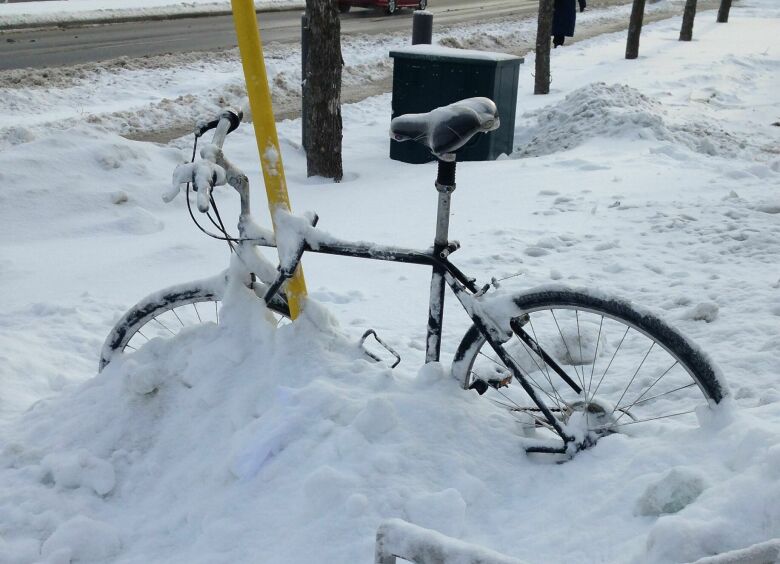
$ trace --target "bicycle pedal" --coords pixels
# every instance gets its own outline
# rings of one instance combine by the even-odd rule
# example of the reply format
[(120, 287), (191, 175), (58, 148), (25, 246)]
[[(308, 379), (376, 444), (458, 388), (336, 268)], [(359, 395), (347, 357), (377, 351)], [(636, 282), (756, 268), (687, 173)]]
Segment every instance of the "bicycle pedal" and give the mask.
[(512, 379), (512, 375), (510, 375), (502, 379), (490, 379), (486, 381), (481, 379), (475, 380), (468, 388), (475, 390), (479, 395), (483, 395), (489, 388), (497, 389), (508, 386)]
[(389, 366), (392, 370), (394, 368), (401, 362), (401, 358), (400, 354), (378, 336), (375, 330), (369, 328), (363, 335), (360, 341), (360, 345), (366, 355), (377, 362), (383, 362), (382, 358), (381, 358), (369, 350), (366, 346), (366, 340), (371, 336), (373, 336), (375, 341), (383, 348), (395, 358), (395, 362)]

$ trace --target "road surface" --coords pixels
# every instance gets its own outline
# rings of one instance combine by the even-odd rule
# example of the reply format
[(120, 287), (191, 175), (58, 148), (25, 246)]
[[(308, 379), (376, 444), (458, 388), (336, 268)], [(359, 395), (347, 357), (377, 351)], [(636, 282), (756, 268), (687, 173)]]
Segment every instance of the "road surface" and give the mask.
[[(119, 57), (134, 57), (207, 50), (222, 50), (234, 48), (237, 44), (231, 15), (120, 23), (49, 29), (34, 29), (0, 32), (0, 70), (34, 67), (67, 66), (82, 63), (97, 62)], [(535, 15), (538, 5), (537, 0), (434, 0), (428, 8), (435, 16), (436, 25), (449, 25), (462, 22), (479, 22), (511, 15)], [(411, 30), (411, 10), (405, 9), (393, 16), (387, 16), (378, 11), (358, 8), (353, 8), (349, 13), (342, 15), (342, 35), (375, 34)], [(264, 43), (274, 42), (297, 43), (300, 39), (300, 10), (278, 12), (264, 12), (259, 14), (261, 34)], [(601, 3), (622, 3), (614, 0)]]

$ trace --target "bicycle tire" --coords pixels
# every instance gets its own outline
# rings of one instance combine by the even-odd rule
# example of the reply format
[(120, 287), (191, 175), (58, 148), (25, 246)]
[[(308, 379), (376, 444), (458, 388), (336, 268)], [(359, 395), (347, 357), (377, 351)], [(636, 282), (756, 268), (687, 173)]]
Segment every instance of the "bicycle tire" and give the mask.
[[(144, 340), (150, 340), (142, 330), (155, 323), (162, 327), (155, 336), (173, 336), (186, 326), (206, 321), (213, 318), (199, 311), (196, 304), (207, 303), (214, 303), (216, 322), (219, 323), (218, 306), (224, 290), (224, 274), (214, 278), (172, 286), (147, 296), (127, 311), (114, 326), (106, 338), (102, 347), (98, 369), (99, 373), (120, 354), (124, 354), (127, 348), (136, 348), (129, 344), (137, 335), (142, 335)], [(283, 318), (290, 318), (289, 309), (285, 300), (277, 294), (269, 307), (275, 314)], [(193, 306), (197, 321), (181, 314), (180, 309), (190, 305)], [(266, 287), (260, 283), (255, 283), (253, 289), (258, 296), (263, 296)], [(176, 322), (167, 324), (159, 319), (168, 312), (173, 312), (173, 318)], [(185, 319), (192, 320), (190, 324), (185, 323)], [(178, 331), (173, 331), (177, 328), (176, 321), (179, 325)]]
[[(545, 287), (510, 296), (509, 311), (500, 312), (508, 319), (518, 318), (529, 336), (548, 352), (552, 363), (556, 363), (584, 391), (578, 394), (551, 369), (552, 364), (545, 361), (515, 334), (504, 346), (526, 373), (534, 391), (559, 420), (568, 423), (576, 412), (581, 420), (584, 414), (586, 433), (592, 442), (605, 435), (627, 430), (627, 425), (695, 414), (699, 404), (719, 403), (729, 393), (721, 374), (705, 353), (659, 317), (624, 300), (592, 292), (561, 287)], [(465, 389), (474, 386), (475, 380), (489, 381), (491, 373), (496, 376), (512, 373), (488, 353), (494, 352), (475, 324), (463, 336), (453, 361), (452, 373)], [(535, 430), (543, 426), (538, 407), (532, 404), (522, 389), (504, 393), (495, 377), (487, 388), (494, 397), (505, 396), (497, 402), (520, 415), (525, 423), (532, 419)], [(638, 364), (614, 361), (630, 335), (646, 342), (641, 348), (630, 342), (625, 350), (645, 355)], [(625, 332), (615, 348), (614, 334), (607, 338), (605, 324), (612, 330), (618, 327)], [(624, 389), (611, 383), (605, 386), (604, 382), (611, 369), (610, 379), (622, 378), (627, 383)], [(664, 371), (667, 364), (656, 363), (656, 350), (675, 361)], [(563, 319), (576, 324), (576, 333), (560, 328)], [(670, 410), (669, 414), (654, 412), (653, 405)], [(592, 334), (597, 330), (594, 321), (598, 321), (598, 335), (593, 345)], [(544, 327), (540, 328), (538, 319), (543, 319)], [(679, 410), (672, 406), (681, 400)], [(594, 388), (594, 373), (599, 380)], [(588, 329), (589, 341), (583, 327)]]

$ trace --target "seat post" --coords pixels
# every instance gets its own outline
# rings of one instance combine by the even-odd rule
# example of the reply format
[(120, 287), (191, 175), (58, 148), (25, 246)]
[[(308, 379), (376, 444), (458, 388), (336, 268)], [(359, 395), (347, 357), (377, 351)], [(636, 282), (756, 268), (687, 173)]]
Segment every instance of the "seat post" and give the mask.
[[(433, 250), (435, 256), (440, 258), (442, 251), (448, 247), (448, 235), (451, 195), (455, 188), (455, 179), (456, 163), (454, 155), (445, 155), (438, 162), (438, 173), (435, 185), (438, 193), (438, 200), (436, 228)], [(427, 328), (426, 351), (426, 363), (439, 361), (444, 308), (444, 295), (445, 287), (444, 270), (438, 266), (434, 266), (432, 274), (429, 303), (429, 316)]]

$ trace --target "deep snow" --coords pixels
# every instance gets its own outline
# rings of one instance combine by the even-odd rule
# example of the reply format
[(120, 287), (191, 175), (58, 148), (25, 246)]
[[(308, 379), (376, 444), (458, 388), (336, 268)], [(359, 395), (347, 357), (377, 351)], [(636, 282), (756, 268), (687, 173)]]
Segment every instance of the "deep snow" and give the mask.
[[(443, 364), (422, 367), (429, 272), (415, 267), (308, 255), (303, 259), (312, 302), (301, 322), (276, 328), (256, 301), (236, 289), (221, 313), (222, 323), (187, 331), (172, 340), (157, 340), (95, 376), (100, 344), (114, 321), (136, 300), (161, 287), (216, 273), (227, 264), (225, 244), (207, 240), (190, 224), (182, 198), (166, 206), (159, 198), (191, 142), (185, 138), (166, 146), (130, 141), (93, 124), (39, 129), (0, 149), (0, 287), (5, 308), (0, 314), (0, 461), (0, 562), (369, 562), (378, 523), (395, 516), (530, 562), (684, 562), (780, 537), (780, 270), (780, 127), (780, 59), (776, 41), (780, 11), (772, 0), (750, 0), (734, 6), (729, 24), (716, 26), (712, 11), (698, 14), (694, 43), (677, 43), (679, 18), (646, 27), (639, 61), (622, 60), (624, 34), (608, 35), (553, 51), (553, 93), (532, 97), (533, 57), (521, 67), (515, 154), (495, 162), (460, 164), (450, 235), (465, 244), (452, 260), (484, 281), (522, 273), (502, 283), (511, 290), (553, 281), (618, 293), (662, 314), (710, 353), (729, 380), (735, 404), (723, 415), (658, 433), (610, 436), (564, 465), (523, 454), (511, 418), (474, 394), (462, 392), (447, 374), (447, 364), (468, 322), (452, 302), (447, 312)], [(297, 120), (278, 124), (293, 210), (317, 210), (321, 228), (337, 236), (425, 248), (433, 237), (435, 167), (407, 165), (387, 160), (390, 98), (387, 94), (344, 108), (345, 181), (336, 185), (306, 176)], [(258, 218), (267, 225), (252, 125), (244, 125), (227, 139), (226, 154), (250, 174)], [(362, 360), (355, 343), (366, 327), (374, 327), (405, 359), (395, 371)], [(232, 192), (216, 192), (224, 218), (238, 209)]]

